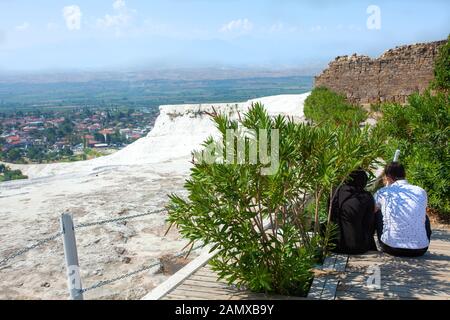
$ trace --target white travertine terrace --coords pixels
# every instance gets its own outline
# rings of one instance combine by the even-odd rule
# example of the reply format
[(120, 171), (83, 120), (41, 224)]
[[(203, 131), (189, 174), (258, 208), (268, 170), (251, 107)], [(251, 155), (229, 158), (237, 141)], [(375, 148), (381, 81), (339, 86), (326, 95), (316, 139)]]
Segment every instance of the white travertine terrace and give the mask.
[[(183, 186), (190, 169), (191, 151), (198, 148), (205, 139), (217, 131), (208, 114), (214, 107), (217, 112), (229, 112), (231, 117), (237, 117), (237, 110), (243, 113), (256, 101), (264, 104), (269, 114), (274, 116), (280, 114), (293, 117), (299, 121), (303, 120), (303, 105), (308, 94), (271, 96), (235, 104), (197, 104), (161, 106), (159, 116), (152, 131), (145, 137), (112, 155), (83, 162), (40, 165), (13, 166), (21, 169), (31, 179), (0, 183), (0, 259), (20, 248), (27, 246), (58, 231), (60, 214), (67, 211), (73, 213), (75, 224), (143, 213), (164, 207), (168, 200), (167, 195), (173, 193), (184, 194)], [(165, 212), (123, 224), (117, 223), (79, 230), (76, 234), (79, 253), (82, 279), (85, 286), (121, 275), (158, 260), (161, 256), (178, 253), (186, 244), (174, 229), (164, 237), (167, 226)], [(0, 270), (0, 299), (42, 298), (47, 299), (66, 299), (68, 295), (65, 276), (63, 249), (60, 241), (55, 241), (43, 247), (32, 251), (12, 261), (11, 266)], [(115, 299), (141, 298), (153, 288), (166, 279), (167, 275), (157, 274), (153, 271), (143, 273), (129, 279), (86, 293), (86, 299), (108, 298)]]

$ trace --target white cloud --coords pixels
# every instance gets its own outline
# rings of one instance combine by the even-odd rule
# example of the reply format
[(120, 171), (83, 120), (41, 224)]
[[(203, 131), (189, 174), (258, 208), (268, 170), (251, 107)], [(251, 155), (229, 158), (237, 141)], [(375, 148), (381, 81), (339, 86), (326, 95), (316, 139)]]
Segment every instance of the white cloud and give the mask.
[(15, 27), (16, 30), (19, 31), (27, 31), (25, 30), (29, 29), (30, 25), (28, 22), (24, 22), (24, 23)]
[(82, 13), (80, 7), (76, 5), (70, 5), (72, 6), (67, 6), (63, 8), (63, 15), (67, 27), (70, 31), (79, 30), (81, 29), (81, 21)]
[(286, 24), (282, 22), (277, 22), (263, 29), (265, 33), (267, 33), (271, 35), (280, 34), (288, 34), (297, 33), (302, 31), (302, 27), (296, 25), (292, 25)]
[(236, 33), (246, 33), (250, 32), (253, 28), (253, 23), (246, 18), (245, 19), (241, 19), (233, 20), (229, 22), (221, 27), (220, 32), (227, 33), (231, 32)]
[(126, 5), (125, 0), (115, 0), (112, 7), (115, 13), (113, 14), (107, 14), (102, 18), (97, 19), (97, 26), (103, 29), (114, 28), (119, 35), (124, 27), (128, 26), (133, 17), (135, 10), (130, 10)]
[(97, 20), (97, 25), (102, 28), (111, 28), (115, 27), (116, 28), (127, 25), (130, 19), (130, 17), (126, 15), (112, 15), (106, 14), (104, 17)]
[(270, 33), (275, 33), (283, 31), (284, 29), (285, 28), (283, 23), (279, 22), (277, 23), (272, 25), (269, 30)]
[(126, 7), (125, 1), (123, 0), (117, 0), (113, 3), (113, 7), (115, 10), (119, 10)]

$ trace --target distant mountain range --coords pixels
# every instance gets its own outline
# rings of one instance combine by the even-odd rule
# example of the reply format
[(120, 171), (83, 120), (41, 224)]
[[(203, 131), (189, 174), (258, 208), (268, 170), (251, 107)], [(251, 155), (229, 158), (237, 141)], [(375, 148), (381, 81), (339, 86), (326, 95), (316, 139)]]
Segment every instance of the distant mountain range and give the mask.
[(81, 70), (75, 71), (57, 71), (35, 72), (31, 73), (23, 72), (4, 72), (0, 71), (0, 83), (49, 83), (72, 82), (109, 81), (134, 81), (157, 80), (183, 80), (187, 81), (204, 80), (224, 80), (235, 79), (258, 78), (305, 76), (313, 76), (319, 73), (326, 65), (317, 64), (308, 67), (298, 68), (250, 68), (219, 67), (203, 68), (178, 68), (130, 70), (104, 71)]

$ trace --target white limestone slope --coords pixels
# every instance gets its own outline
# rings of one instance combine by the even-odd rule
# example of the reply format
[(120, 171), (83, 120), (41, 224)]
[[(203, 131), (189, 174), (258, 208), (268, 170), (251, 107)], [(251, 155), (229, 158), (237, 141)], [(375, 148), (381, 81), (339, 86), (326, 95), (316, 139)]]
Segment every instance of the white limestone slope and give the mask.
[(90, 172), (94, 170), (101, 170), (113, 166), (120, 166), (139, 165), (157, 163), (179, 159), (187, 159), (192, 151), (197, 148), (207, 137), (215, 132), (215, 127), (208, 114), (215, 110), (219, 112), (225, 112), (232, 117), (237, 117), (237, 111), (243, 113), (250, 107), (252, 103), (259, 102), (263, 104), (270, 115), (274, 116), (279, 114), (292, 117), (298, 120), (303, 120), (303, 109), (304, 101), (310, 93), (295, 95), (284, 95), (272, 96), (255, 99), (242, 103), (194, 104), (160, 106), (160, 114), (153, 129), (148, 135), (114, 154), (85, 162), (42, 165), (19, 166), (29, 177), (43, 177), (51, 175)]
[[(266, 97), (236, 104), (195, 104), (162, 106), (153, 130), (145, 137), (112, 155), (84, 162), (44, 165), (17, 166), (31, 177), (27, 180), (0, 183), (0, 260), (16, 250), (34, 243), (38, 240), (50, 236), (59, 229), (59, 217), (62, 212), (72, 212), (76, 224), (147, 212), (163, 208), (167, 202), (167, 195), (171, 193), (184, 194), (183, 184), (190, 170), (191, 151), (198, 148), (205, 139), (217, 130), (207, 113), (214, 107), (217, 111), (230, 113), (231, 117), (236, 117), (236, 111), (246, 112), (252, 102), (261, 101), (271, 115), (282, 114), (292, 116), (299, 120), (303, 119), (303, 104), (308, 94)], [(175, 254), (186, 245), (175, 230), (164, 236), (167, 226), (165, 213), (120, 223), (107, 224), (76, 231), (82, 278), (85, 286), (126, 273), (159, 260), (165, 255)], [(66, 299), (67, 295), (62, 245), (59, 239), (17, 258), (5, 268), (0, 267), (0, 299), (40, 298), (49, 299)], [(155, 274), (153, 270), (85, 294), (88, 299), (99, 298), (122, 299), (142, 297), (154, 287), (167, 278), (167, 274)]]
[(303, 119), (303, 104), (308, 94), (302, 95), (286, 95), (267, 97), (248, 101), (244, 103), (218, 104), (202, 104), (168, 105), (160, 107), (160, 115), (157, 120), (154, 128), (149, 135), (117, 153), (105, 158), (105, 162), (112, 164), (133, 164), (154, 163), (189, 156), (192, 151), (200, 146), (200, 145), (207, 137), (215, 132), (215, 127), (208, 114), (216, 110), (217, 112), (226, 113), (233, 117), (237, 117), (237, 111), (244, 112), (250, 107), (253, 102), (262, 102), (270, 115), (276, 115), (281, 114), (299, 119)]

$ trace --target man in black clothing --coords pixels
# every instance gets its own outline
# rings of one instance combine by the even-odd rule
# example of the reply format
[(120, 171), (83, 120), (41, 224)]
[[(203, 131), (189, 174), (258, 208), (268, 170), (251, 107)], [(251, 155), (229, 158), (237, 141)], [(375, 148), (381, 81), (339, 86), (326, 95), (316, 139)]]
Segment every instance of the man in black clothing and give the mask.
[(376, 250), (375, 242), (373, 237), (374, 233), (375, 218), (374, 211), (375, 203), (372, 194), (366, 191), (365, 188), (368, 181), (368, 177), (365, 171), (361, 170), (352, 172), (347, 182), (339, 188), (332, 202), (331, 220), (338, 226), (339, 230), (338, 236), (336, 242), (335, 252), (349, 254), (363, 254), (370, 250)]

